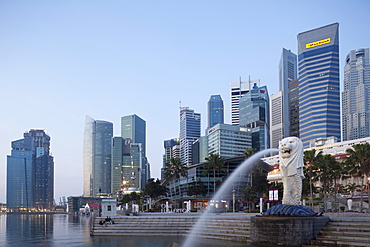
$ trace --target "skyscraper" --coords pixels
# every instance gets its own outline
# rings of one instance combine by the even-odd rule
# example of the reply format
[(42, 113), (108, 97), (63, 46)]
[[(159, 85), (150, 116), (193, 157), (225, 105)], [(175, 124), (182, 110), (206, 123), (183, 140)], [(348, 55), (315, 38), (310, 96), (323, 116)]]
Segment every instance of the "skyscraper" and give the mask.
[(181, 107), (180, 110), (180, 155), (182, 162), (188, 164), (192, 164), (192, 144), (200, 137), (201, 129), (201, 117), (200, 113), (195, 113), (194, 110), (190, 109), (187, 107)]
[(266, 86), (258, 87), (256, 83), (250, 91), (240, 98), (240, 126), (245, 127), (252, 130), (252, 148), (254, 148), (258, 151), (263, 150), (269, 148), (270, 141), (269, 132), (269, 98), (267, 88)]
[(84, 134), (84, 196), (97, 196), (101, 193), (111, 193), (111, 172), (112, 168), (111, 159), (111, 151), (113, 132), (113, 124), (110, 122), (100, 120), (96, 120), (86, 115)]
[(297, 79), (297, 55), (290, 51), (283, 48), (279, 65), (279, 90), (282, 91), (282, 106), (283, 104), (282, 111), (282, 119), (283, 123), (282, 125), (283, 129), (282, 133), (284, 138), (290, 136), (290, 125), (289, 96), (290, 88), (289, 86), (291, 81)]
[(7, 205), (8, 209), (29, 209), (31, 208), (52, 210), (54, 201), (54, 163), (53, 158), (50, 154), (50, 137), (42, 130), (31, 130), (28, 132), (24, 133), (24, 139), (13, 141), (11, 145), (12, 147), (11, 155), (7, 157)]
[(278, 148), (279, 142), (280, 140), (284, 138), (284, 134), (283, 113), (284, 113), (283, 106), (283, 91), (279, 91), (279, 92), (272, 95), (271, 94), (270, 101), (270, 148)]
[(235, 126), (228, 124), (218, 124), (209, 129), (207, 134), (208, 140), (208, 150), (209, 154), (218, 154), (224, 158), (229, 158), (239, 156), (243, 156), (244, 151), (252, 147), (251, 129), (239, 126)]
[(223, 101), (220, 95), (211, 95), (211, 96), (208, 102), (208, 128), (210, 128), (219, 123), (223, 124), (224, 122), (224, 106)]
[(232, 125), (239, 125), (239, 99), (244, 95), (255, 85), (259, 86), (260, 85), (260, 81), (259, 80), (255, 80), (243, 81), (242, 82), (240, 78), (239, 82), (233, 82), (230, 84), (231, 88), (230, 93), (231, 91), (231, 121)]
[(299, 125), (300, 137), (305, 148), (309, 147), (309, 143), (318, 138), (325, 138), (333, 136), (339, 140), (341, 136), (340, 129), (340, 104), (339, 57), (339, 48), (338, 23), (328, 25), (298, 34), (298, 56), (299, 78)]
[(131, 139), (133, 144), (140, 144), (141, 159), (141, 185), (137, 188), (144, 188), (147, 181), (150, 177), (150, 166), (146, 157), (146, 121), (141, 118), (135, 114), (131, 115), (121, 117), (121, 137), (124, 139)]
[(292, 136), (299, 137), (299, 96), (298, 83), (298, 79), (289, 82), (289, 118), (290, 124), (289, 135)]
[(344, 90), (342, 93), (342, 117), (343, 141), (358, 139), (370, 136), (370, 73), (369, 52), (369, 48), (361, 49), (353, 50), (347, 55), (344, 70)]
[(130, 139), (131, 139), (133, 143), (142, 143), (142, 147), (143, 157), (147, 156), (146, 155), (146, 121), (141, 118), (135, 114), (131, 115), (121, 117), (121, 137), (125, 139), (129, 138)]

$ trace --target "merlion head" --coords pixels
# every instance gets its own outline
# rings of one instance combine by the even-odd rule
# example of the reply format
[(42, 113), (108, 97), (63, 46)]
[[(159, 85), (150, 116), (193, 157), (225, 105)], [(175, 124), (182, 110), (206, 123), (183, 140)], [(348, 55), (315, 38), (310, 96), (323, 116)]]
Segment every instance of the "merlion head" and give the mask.
[(281, 150), (279, 153), (280, 159), (293, 159), (297, 158), (302, 155), (303, 155), (303, 144), (301, 140), (299, 138), (295, 137), (288, 137), (279, 141), (279, 149)]

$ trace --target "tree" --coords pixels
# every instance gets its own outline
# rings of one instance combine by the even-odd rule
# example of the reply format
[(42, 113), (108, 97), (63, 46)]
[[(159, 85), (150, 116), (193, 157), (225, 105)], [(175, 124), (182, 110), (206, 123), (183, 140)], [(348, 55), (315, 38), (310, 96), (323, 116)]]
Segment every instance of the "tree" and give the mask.
[(197, 197), (199, 195), (207, 196), (207, 189), (203, 182), (201, 181), (195, 181), (190, 183), (187, 192), (188, 196), (193, 196)]
[(139, 204), (139, 202), (141, 198), (141, 194), (135, 193), (137, 192), (131, 192), (133, 193), (123, 195), (123, 196), (120, 201), (120, 205), (123, 205), (127, 203), (134, 203)]
[(243, 154), (244, 154), (246, 160), (248, 158), (257, 152), (258, 151), (254, 148), (248, 148), (250, 149), (246, 149)]
[(315, 149), (310, 149), (312, 150), (308, 150), (304, 151), (305, 175), (305, 176), (309, 178), (310, 184), (309, 182), (310, 194), (310, 198), (311, 210), (313, 207), (313, 183), (314, 171), (316, 163), (318, 158), (322, 156), (322, 151), (321, 151), (317, 153)]
[(204, 159), (208, 161), (209, 162), (205, 164), (205, 170), (203, 173), (203, 175), (207, 175), (211, 173), (211, 172), (213, 173), (214, 183), (214, 195), (216, 192), (216, 173), (219, 173), (225, 170), (224, 166), (225, 162), (225, 159), (223, 158), (218, 154), (210, 154), (209, 156)]
[(317, 168), (316, 173), (316, 178), (320, 181), (322, 185), (322, 189), (324, 197), (324, 211), (326, 211), (327, 207), (326, 203), (327, 201), (327, 195), (330, 190), (331, 185), (335, 182), (339, 175), (340, 166), (339, 162), (336, 161), (334, 157), (333, 157), (329, 154), (325, 154), (327, 155), (322, 155), (318, 157), (317, 156), (316, 165)]
[(351, 197), (353, 196), (353, 192), (356, 191), (360, 190), (361, 186), (356, 184), (357, 183), (349, 183), (345, 186), (345, 190), (348, 192), (350, 192)]
[[(370, 144), (368, 143), (365, 143), (361, 144), (356, 144), (352, 146), (353, 147), (346, 150), (346, 152), (350, 155), (346, 157), (345, 156), (344, 161), (350, 172), (353, 175), (361, 177), (361, 201), (360, 205), (361, 209), (361, 213), (363, 210), (363, 198), (364, 180), (369, 176), (370, 168)], [(368, 189), (368, 199), (370, 195), (369, 190)]]
[(154, 178), (150, 178), (147, 183), (144, 189), (143, 194), (148, 196), (151, 198), (155, 199), (162, 195), (165, 195), (167, 191), (167, 190), (166, 186), (161, 184), (160, 180), (158, 178), (155, 182)]
[[(180, 179), (181, 175), (183, 177), (187, 177), (187, 167), (185, 163), (182, 163), (180, 158), (171, 158), (169, 163), (166, 163), (165, 166), (165, 171), (164, 175), (166, 180), (169, 181), (173, 181), (174, 185), (175, 193), (176, 196), (176, 180)], [(180, 194), (180, 180), (179, 182), (179, 196)]]

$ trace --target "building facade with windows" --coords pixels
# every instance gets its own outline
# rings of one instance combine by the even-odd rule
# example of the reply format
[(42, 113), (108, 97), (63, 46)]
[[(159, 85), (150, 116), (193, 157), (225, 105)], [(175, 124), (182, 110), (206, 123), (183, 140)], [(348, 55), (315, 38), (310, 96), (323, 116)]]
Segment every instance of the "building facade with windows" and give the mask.
[(106, 121), (96, 120), (86, 115), (84, 134), (84, 154), (83, 158), (84, 166), (84, 196), (90, 196), (94, 197), (100, 194), (107, 194), (111, 193), (111, 172), (112, 168), (111, 159), (111, 152), (113, 132), (113, 123)]
[(219, 123), (223, 124), (224, 122), (224, 106), (223, 101), (220, 95), (211, 95), (211, 96), (208, 102), (208, 128), (210, 128)]
[(268, 92), (266, 86), (259, 87), (255, 84), (253, 88), (240, 99), (240, 126), (247, 127), (245, 128), (251, 129), (252, 139), (252, 148), (254, 148), (258, 151), (263, 150), (269, 148), (270, 143), (269, 114), (269, 97)]
[(135, 114), (131, 115), (121, 117), (121, 137), (124, 139), (131, 139), (133, 143), (137, 144), (141, 144), (140, 148), (141, 152), (141, 179), (140, 178), (141, 184), (136, 188), (144, 188), (148, 179), (150, 178), (150, 165), (146, 156), (146, 121), (140, 117)]
[(279, 142), (280, 140), (284, 138), (284, 134), (283, 113), (283, 91), (279, 91), (279, 92), (274, 94), (270, 96), (270, 147), (273, 148), (278, 148)]
[(339, 59), (339, 36), (338, 34), (339, 24), (335, 23), (298, 34), (298, 57), (299, 79), (299, 135), (305, 147), (308, 147), (310, 140), (334, 136), (339, 140), (341, 139), (340, 120), (340, 92)]
[(290, 100), (289, 93), (291, 89), (290, 86), (290, 82), (297, 79), (297, 55), (287, 49), (283, 48), (279, 64), (279, 90), (283, 93), (282, 102), (282, 123), (283, 121), (282, 130), (282, 134), (283, 138), (291, 136), (290, 131), (290, 110), (289, 106), (290, 104)]
[(31, 208), (41, 210), (52, 210), (54, 206), (54, 165), (53, 156), (50, 155), (50, 136), (47, 135), (44, 130), (39, 130), (33, 129), (28, 132), (24, 133), (24, 138), (19, 140), (13, 141), (11, 144), (12, 149), (11, 154), (7, 156), (7, 208), (13, 210), (27, 210)]
[(343, 141), (362, 138), (370, 136), (370, 73), (369, 52), (369, 48), (361, 49), (353, 50), (347, 55), (344, 68), (344, 90), (342, 93), (342, 121)]
[(218, 154), (224, 158), (229, 158), (239, 156), (243, 156), (244, 150), (252, 148), (252, 139), (251, 134), (252, 130), (244, 127), (239, 126), (235, 126), (227, 124), (217, 124), (209, 129), (207, 134), (208, 140), (208, 154)]
[(259, 86), (260, 84), (260, 80), (254, 80), (242, 81), (241, 79), (237, 82), (233, 82), (230, 84), (231, 112), (231, 124), (234, 125), (239, 125), (239, 102), (240, 98), (248, 92), (255, 85)]
[(181, 107), (180, 110), (180, 157), (183, 163), (188, 164), (192, 164), (192, 146), (195, 141), (200, 137), (201, 133), (201, 113), (195, 113), (194, 110), (190, 109), (187, 107)]

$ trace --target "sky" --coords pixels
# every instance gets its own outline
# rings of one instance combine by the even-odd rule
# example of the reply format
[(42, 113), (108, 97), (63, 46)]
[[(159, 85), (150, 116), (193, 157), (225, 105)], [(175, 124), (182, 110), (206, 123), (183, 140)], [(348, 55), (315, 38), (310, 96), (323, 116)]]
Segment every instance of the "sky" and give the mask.
[(351, 50), (370, 47), (370, 0), (302, 1), (194, 0), (181, 1), (159, 0), (111, 0), (105, 1), (83, 0), (52, 1), (0, 0), (0, 184), (0, 202), (6, 202), (6, 160), (11, 151), (11, 142), (23, 138), (23, 133), (33, 129), (44, 129), (51, 138), (51, 150), (55, 163), (55, 199), (57, 204), (60, 197), (78, 196), (83, 194), (83, 133), (86, 114), (97, 120), (105, 120), (114, 123), (114, 136), (120, 136), (120, 117), (135, 114), (146, 120), (147, 132), (147, 156), (151, 165), (151, 177), (159, 178), (162, 165), (163, 141), (179, 136), (179, 110), (180, 104), (201, 113), (203, 135), (207, 122), (207, 103), (211, 95), (218, 94), (223, 98), (225, 109), (225, 122), (230, 124), (230, 83), (240, 80), (260, 79), (261, 85), (266, 85), (270, 95), (279, 91), (278, 80), (278, 65), (283, 47), (297, 54), (297, 34), (335, 22), (339, 22), (341, 85), (345, 57)]

